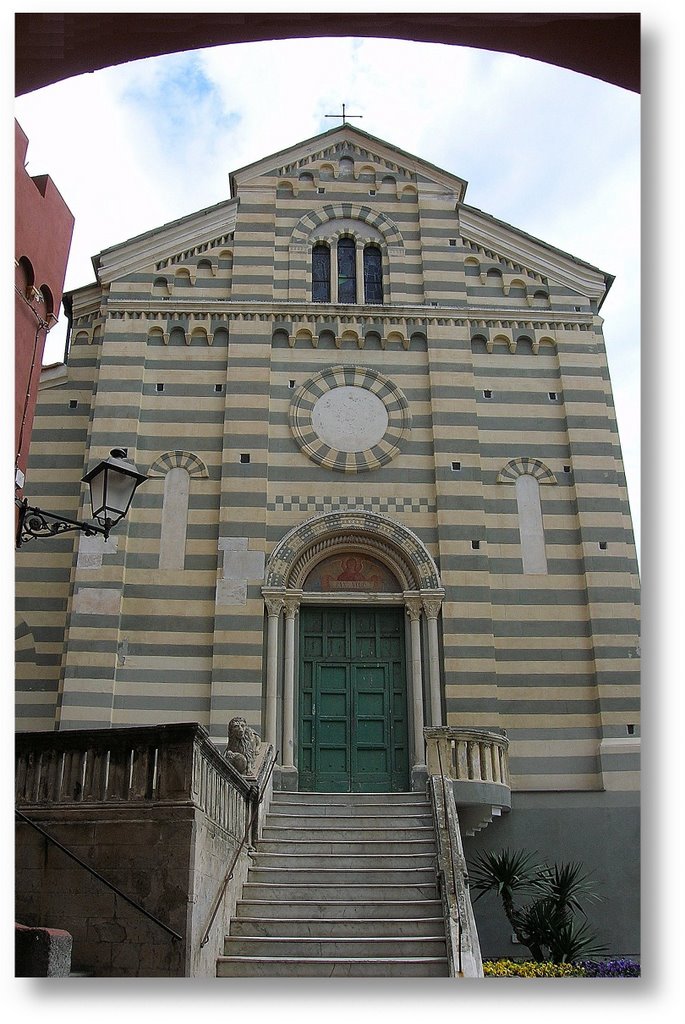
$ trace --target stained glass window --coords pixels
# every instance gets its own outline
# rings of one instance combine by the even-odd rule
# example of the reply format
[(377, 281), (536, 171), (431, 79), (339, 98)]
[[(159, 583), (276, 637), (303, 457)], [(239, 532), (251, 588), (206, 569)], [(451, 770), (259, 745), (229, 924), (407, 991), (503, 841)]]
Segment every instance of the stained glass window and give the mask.
[(364, 282), (365, 302), (372, 304), (381, 304), (383, 301), (382, 278), (381, 255), (380, 249), (373, 245), (365, 246), (364, 253)]
[(356, 303), (356, 250), (354, 238), (344, 237), (338, 241), (338, 303)]
[(331, 297), (330, 264), (330, 251), (327, 245), (317, 243), (312, 252), (312, 298), (314, 302), (330, 302)]

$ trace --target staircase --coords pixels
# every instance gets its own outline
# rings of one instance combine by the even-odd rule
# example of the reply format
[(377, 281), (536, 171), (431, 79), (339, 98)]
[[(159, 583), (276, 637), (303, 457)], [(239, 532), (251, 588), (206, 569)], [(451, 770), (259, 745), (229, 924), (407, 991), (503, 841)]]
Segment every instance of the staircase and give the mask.
[(449, 976), (442, 906), (437, 884), (435, 836), (431, 809), (425, 794), (276, 793), (221, 956), (217, 964), (217, 977), (388, 977)]

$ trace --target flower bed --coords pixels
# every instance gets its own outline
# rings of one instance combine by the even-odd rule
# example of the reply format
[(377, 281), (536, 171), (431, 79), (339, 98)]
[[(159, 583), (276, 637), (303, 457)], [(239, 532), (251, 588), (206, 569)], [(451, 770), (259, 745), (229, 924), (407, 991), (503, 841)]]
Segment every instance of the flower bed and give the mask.
[(640, 964), (628, 959), (618, 959), (606, 961), (598, 961), (586, 960), (578, 962), (578, 966), (582, 967), (586, 977), (600, 977), (604, 978), (625, 977), (640, 977), (641, 973)]
[(604, 961), (585, 960), (574, 963), (561, 963), (526, 961), (519, 962), (505, 959), (483, 962), (484, 977), (556, 978), (561, 977), (597, 977), (608, 978), (640, 976), (640, 965), (634, 961), (623, 959)]
[(510, 960), (498, 960), (496, 961), (484, 961), (483, 968), (485, 977), (522, 977), (526, 978), (559, 977), (582, 977), (586, 974), (583, 969), (573, 964), (557, 964), (550, 962), (542, 962), (528, 961), (518, 962)]

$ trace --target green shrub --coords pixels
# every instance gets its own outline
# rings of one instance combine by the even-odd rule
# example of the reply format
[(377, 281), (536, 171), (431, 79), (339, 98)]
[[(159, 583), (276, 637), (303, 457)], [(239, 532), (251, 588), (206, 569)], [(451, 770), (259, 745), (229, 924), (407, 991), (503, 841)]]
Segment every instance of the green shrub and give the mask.
[(599, 901), (601, 897), (595, 892), (590, 878), (580, 862), (546, 864), (538, 861), (537, 854), (522, 850), (507, 849), (498, 852), (490, 851), (479, 853), (469, 871), (471, 888), (476, 893), (474, 903), (488, 892), (498, 896), (510, 927), (519, 943), (527, 948), (534, 962), (571, 963), (585, 957), (602, 956), (607, 952), (586, 920), (585, 904)]

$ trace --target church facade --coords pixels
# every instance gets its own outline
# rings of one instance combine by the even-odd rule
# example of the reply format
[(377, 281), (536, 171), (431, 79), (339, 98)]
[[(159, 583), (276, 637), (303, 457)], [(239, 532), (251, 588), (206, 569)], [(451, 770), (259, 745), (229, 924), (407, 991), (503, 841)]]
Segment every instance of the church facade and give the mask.
[(550, 859), (583, 859), (612, 890), (606, 925), (615, 953), (637, 954), (639, 707), (638, 575), (627, 495), (599, 313), (612, 279), (608, 274), (465, 203), (464, 180), (345, 124), (231, 174), (231, 199), (102, 251), (95, 260), (97, 282), (68, 295), (72, 321), (68, 364), (44, 371), (26, 485), (32, 500), (82, 516), (81, 476), (116, 444), (149, 476), (127, 518), (109, 538), (65, 536), (24, 546), (18, 555), (18, 728), (21, 732), (198, 722), (223, 746), (229, 720), (240, 714), (278, 751), (277, 787), (321, 791), (404, 791), (425, 784), (425, 727), (457, 726), (505, 732), (508, 738), (513, 808), (465, 843), (466, 850), (531, 846)]

